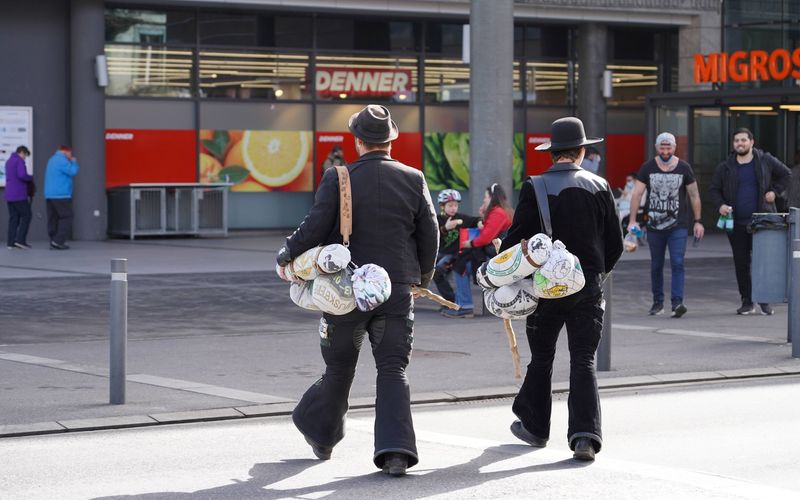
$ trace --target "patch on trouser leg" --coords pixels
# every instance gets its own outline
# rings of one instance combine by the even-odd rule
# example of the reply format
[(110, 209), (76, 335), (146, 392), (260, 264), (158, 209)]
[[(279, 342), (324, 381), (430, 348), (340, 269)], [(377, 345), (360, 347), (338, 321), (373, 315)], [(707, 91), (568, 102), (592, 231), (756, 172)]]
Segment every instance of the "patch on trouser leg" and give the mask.
[(318, 332), (319, 330), (320, 342), (321, 346), (326, 347), (330, 347), (330, 335), (333, 330), (333, 325), (328, 324), (325, 318), (320, 318), (319, 327)]

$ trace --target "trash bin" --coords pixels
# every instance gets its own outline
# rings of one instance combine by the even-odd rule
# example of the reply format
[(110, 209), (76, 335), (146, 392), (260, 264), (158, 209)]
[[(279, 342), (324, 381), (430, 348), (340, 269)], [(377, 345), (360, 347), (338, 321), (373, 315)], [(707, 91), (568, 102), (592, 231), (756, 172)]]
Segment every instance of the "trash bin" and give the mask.
[(788, 214), (778, 213), (754, 213), (747, 230), (753, 234), (751, 273), (752, 279), (752, 299), (754, 303), (781, 303), (787, 300), (787, 292), (789, 270), (788, 261), (789, 229)]

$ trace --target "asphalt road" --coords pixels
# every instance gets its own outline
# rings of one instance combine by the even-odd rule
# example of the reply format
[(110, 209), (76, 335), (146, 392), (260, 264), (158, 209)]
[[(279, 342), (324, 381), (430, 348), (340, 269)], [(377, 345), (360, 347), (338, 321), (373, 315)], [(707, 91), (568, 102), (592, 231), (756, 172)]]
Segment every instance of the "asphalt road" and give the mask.
[(317, 461), (287, 417), (7, 439), (0, 440), (0, 456), (4, 457), (0, 485), (3, 498), (48, 499), (133, 499), (426, 498), (462, 498), (735, 499), (794, 499), (800, 497), (799, 457), (794, 451), (800, 439), (796, 416), (800, 410), (799, 377), (781, 379), (602, 393), (605, 447), (593, 464), (574, 462), (566, 444), (566, 402), (560, 397), (555, 400), (551, 440), (547, 448), (536, 450), (515, 440), (508, 430), (512, 417), (509, 400), (416, 407), (414, 413), (421, 462), (403, 478), (391, 478), (377, 471), (371, 463), (373, 413), (368, 410), (350, 412), (346, 438), (335, 448), (332, 461)]

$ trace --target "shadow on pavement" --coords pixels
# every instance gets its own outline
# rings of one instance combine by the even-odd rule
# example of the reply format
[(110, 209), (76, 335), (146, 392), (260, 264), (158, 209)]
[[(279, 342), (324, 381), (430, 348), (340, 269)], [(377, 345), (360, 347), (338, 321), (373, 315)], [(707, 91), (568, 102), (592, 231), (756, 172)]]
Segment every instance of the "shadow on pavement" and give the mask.
[(387, 481), (403, 490), (393, 490), (391, 497), (417, 498), (449, 493), (478, 486), (486, 482), (503, 479), (521, 474), (583, 468), (591, 464), (570, 459), (494, 472), (480, 472), (482, 468), (500, 461), (521, 456), (537, 450), (527, 446), (514, 444), (489, 447), (481, 454), (468, 462), (433, 470), (411, 469), (408, 475), (398, 478), (389, 477), (381, 472), (373, 472), (365, 475), (336, 479), (326, 483), (291, 489), (274, 489), (269, 486), (292, 477), (322, 462), (311, 459), (291, 459), (278, 462), (256, 464), (249, 470), (250, 480), (190, 493), (172, 492), (159, 492), (140, 495), (129, 495), (100, 497), (94, 500), (119, 500), (124, 499), (157, 500), (243, 499), (321, 498), (332, 499), (372, 498), (386, 498)]

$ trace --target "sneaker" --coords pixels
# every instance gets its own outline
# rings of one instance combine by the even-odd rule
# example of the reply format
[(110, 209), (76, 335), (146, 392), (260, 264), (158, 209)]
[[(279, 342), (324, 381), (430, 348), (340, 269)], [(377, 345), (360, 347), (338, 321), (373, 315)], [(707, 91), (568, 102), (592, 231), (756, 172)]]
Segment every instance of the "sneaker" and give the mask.
[(574, 454), (574, 458), (578, 460), (587, 461), (591, 461), (595, 460), (595, 452), (594, 447), (590, 438), (586, 437), (581, 437), (575, 440)]
[(545, 447), (547, 443), (547, 439), (536, 436), (529, 432), (519, 420), (515, 420), (510, 427), (512, 434), (519, 439), (534, 447), (541, 448)]
[(456, 310), (448, 309), (444, 311), (443, 310), (442, 315), (449, 318), (464, 318), (466, 319), (474, 317), (473, 309), (462, 309)]
[(664, 310), (664, 307), (662, 302), (654, 302), (651, 307), (648, 313), (650, 316), (663, 314)]
[(70, 248), (69, 245), (63, 244), (59, 244), (53, 241), (50, 242), (50, 247), (51, 249), (60, 250), (65, 250)]
[(17, 248), (24, 249), (31, 249), (34, 248), (30, 245), (26, 243), (20, 243), (18, 242), (14, 244)]
[(672, 307), (672, 317), (675, 318), (679, 318), (683, 316), (687, 311), (686, 307), (683, 303), (679, 303)]
[(766, 316), (773, 315), (774, 311), (770, 305), (766, 303), (760, 303), (759, 306), (760, 306), (761, 314)]
[(753, 304), (749, 302), (743, 302), (741, 307), (737, 309), (736, 313), (739, 315), (747, 315), (755, 313), (755, 308)]
[(382, 470), (386, 474), (396, 477), (402, 476), (406, 474), (406, 470), (408, 466), (408, 456), (402, 453), (391, 452), (386, 454), (386, 456)]

